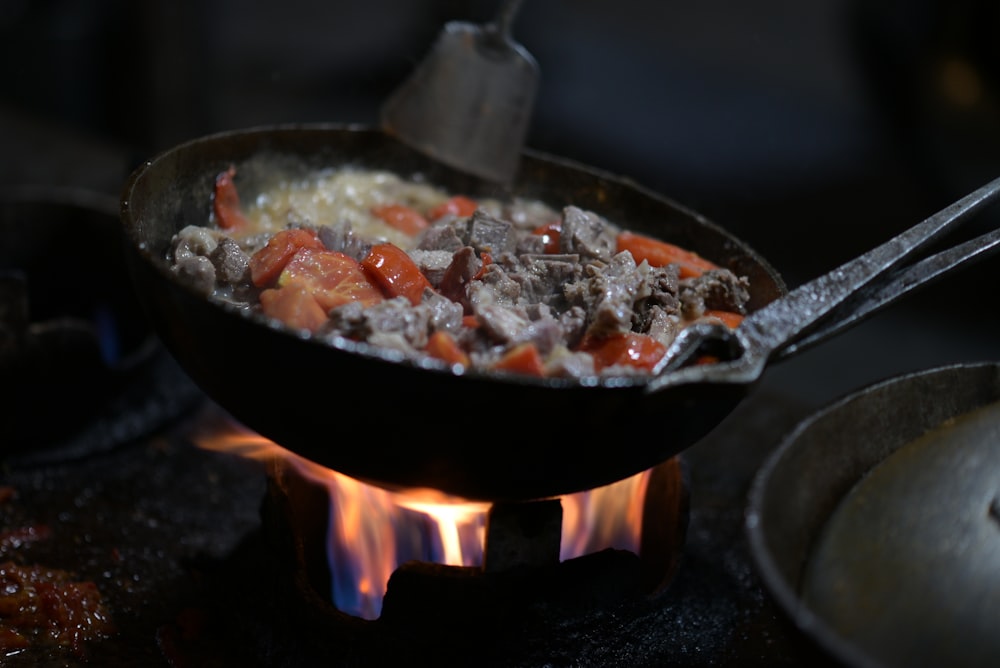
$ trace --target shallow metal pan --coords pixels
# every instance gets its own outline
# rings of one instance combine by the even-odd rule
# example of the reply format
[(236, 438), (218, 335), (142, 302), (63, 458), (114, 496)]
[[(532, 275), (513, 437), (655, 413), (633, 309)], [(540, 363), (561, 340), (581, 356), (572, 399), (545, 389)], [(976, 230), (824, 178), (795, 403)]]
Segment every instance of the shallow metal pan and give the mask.
[(1000, 666), (1000, 635), (995, 634), (1000, 612), (1000, 365), (996, 361), (952, 365), (904, 375), (875, 384), (839, 400), (799, 424), (762, 465), (752, 484), (745, 521), (751, 552), (765, 585), (793, 624), (843, 664), (853, 666)]
[(208, 300), (175, 279), (164, 258), (172, 235), (185, 225), (207, 222), (215, 174), (235, 163), (246, 192), (254, 192), (254, 178), (276, 165), (305, 171), (345, 164), (389, 169), (404, 175), (416, 173), (452, 191), (473, 195), (518, 195), (593, 209), (624, 226), (672, 240), (750, 278), (753, 310), (786, 293), (784, 283), (771, 266), (745, 243), (694, 212), (623, 179), (553, 157), (527, 152), (514, 183), (505, 188), (448, 169), (377, 130), (355, 126), (322, 125), (259, 128), (204, 137), (167, 151), (136, 170), (123, 192), (122, 215), (133, 282), (156, 331), (189, 374), (214, 399), (249, 427), (309, 459), (353, 477), (389, 487), (431, 487), (469, 498), (518, 500), (552, 496), (593, 488), (651, 468), (700, 439), (738, 404), (747, 388), (685, 387), (650, 393), (645, 382), (623, 379), (586, 385), (558, 379), (504, 378), (484, 372), (459, 375), (398, 360), (369, 346), (347, 343), (340, 348), (295, 336)]

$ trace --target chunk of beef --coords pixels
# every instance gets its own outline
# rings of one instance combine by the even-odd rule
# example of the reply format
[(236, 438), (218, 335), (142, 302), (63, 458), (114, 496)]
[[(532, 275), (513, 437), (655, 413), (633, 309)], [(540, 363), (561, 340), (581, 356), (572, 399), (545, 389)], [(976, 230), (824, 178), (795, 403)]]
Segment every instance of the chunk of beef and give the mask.
[(170, 254), (174, 260), (170, 270), (184, 282), (202, 294), (211, 295), (216, 288), (216, 268), (209, 256), (217, 248), (220, 238), (224, 236), (217, 230), (200, 226), (189, 225), (183, 228), (172, 238)]
[(203, 256), (190, 255), (177, 260), (176, 259), (170, 270), (180, 279), (200, 293), (206, 295), (211, 295), (215, 289), (216, 283), (215, 267), (207, 257)]
[(617, 228), (596, 213), (586, 211), (574, 206), (568, 206), (563, 209), (560, 237), (560, 252), (566, 254), (574, 254), (579, 256), (582, 262), (597, 260), (601, 262), (608, 262), (616, 251)]
[(453, 264), (454, 252), (443, 250), (431, 250), (415, 249), (407, 253), (435, 289), (439, 288), (449, 267)]
[(249, 264), (250, 256), (244, 252), (237, 242), (228, 237), (223, 237), (208, 256), (216, 270), (216, 279), (220, 284), (230, 286), (239, 286), (249, 283)]
[(419, 250), (437, 250), (455, 252), (466, 246), (467, 230), (467, 224), (465, 219), (458, 220), (453, 219), (437, 222), (425, 230), (422, 234), (418, 244)]
[(412, 305), (406, 297), (396, 297), (365, 308), (354, 302), (330, 310), (330, 320), (319, 330), (318, 335), (327, 337), (336, 335), (363, 341), (397, 350), (411, 356), (420, 353), (427, 344), (433, 312), (430, 308)]
[(538, 234), (529, 233), (518, 235), (515, 246), (514, 254), (519, 256), (528, 255), (541, 255), (545, 253), (546, 240), (543, 236)]
[(480, 324), (479, 329), (492, 340), (508, 348), (524, 343), (533, 343), (542, 355), (546, 355), (563, 341), (563, 332), (560, 322), (547, 311), (536, 312), (537, 319), (532, 319), (526, 311), (519, 307), (512, 307), (493, 303), (478, 305), (475, 313)]
[(428, 311), (430, 331), (440, 331), (457, 332), (462, 326), (464, 311), (462, 305), (447, 298), (432, 290), (425, 290), (421, 303), (417, 308)]
[(538, 255), (520, 255), (519, 262), (520, 270), (509, 274), (512, 279), (520, 284), (520, 302), (524, 304), (533, 303), (543, 303), (564, 311), (568, 306), (563, 290), (564, 285), (579, 280), (582, 272), (577, 255)]
[(454, 253), (451, 261), (441, 278), (437, 287), (441, 294), (462, 305), (467, 313), (471, 313), (471, 307), (467, 290), (470, 283), (482, 268), (482, 263), (471, 246), (463, 246)]
[(499, 264), (486, 264), (479, 273), (479, 278), (471, 282), (467, 289), (469, 301), (474, 312), (478, 304), (498, 304), (511, 307), (518, 303), (521, 293), (520, 284), (509, 276)]
[(706, 309), (721, 310), (744, 314), (749, 298), (749, 280), (745, 277), (739, 277), (727, 269), (722, 268), (706, 271), (700, 276), (680, 281), (679, 296), (683, 313), (687, 319), (692, 320), (702, 316)]
[(317, 228), (317, 234), (320, 240), (327, 249), (340, 252), (358, 261), (363, 260), (370, 252), (372, 244), (354, 233), (349, 221), (344, 220), (336, 223), (322, 225)]
[(242, 306), (248, 306), (254, 303), (259, 292), (253, 284), (249, 267), (250, 257), (235, 240), (228, 237), (222, 237), (216, 247), (208, 256), (215, 269), (215, 293), (218, 298)]
[(516, 245), (511, 223), (490, 215), (479, 208), (470, 218), (468, 222), (469, 235), (468, 244), (474, 248), (480, 254), (484, 253), (497, 254), (513, 250)]
[(560, 313), (558, 317), (565, 337), (565, 342), (568, 347), (574, 347), (581, 341), (586, 331), (588, 319), (586, 311), (582, 308), (578, 306), (573, 306), (568, 309)]
[(207, 256), (214, 250), (223, 234), (216, 229), (194, 225), (187, 225), (174, 235), (171, 241), (171, 256), (176, 261), (182, 261), (193, 256)]
[(679, 312), (670, 312), (658, 306), (653, 306), (644, 312), (642, 322), (636, 327), (637, 331), (653, 338), (663, 345), (668, 346), (672, 343), (683, 327), (683, 321)]
[(634, 306), (635, 314), (633, 320), (633, 327), (637, 332), (653, 334), (659, 332), (655, 337), (664, 342), (672, 341), (677, 332), (671, 333), (673, 327), (666, 321), (656, 323), (662, 317), (673, 316), (679, 325), (681, 318), (681, 303), (679, 297), (679, 267), (675, 264), (669, 264), (661, 267), (650, 267), (647, 279), (650, 292), (648, 297), (637, 302)]
[(654, 275), (647, 262), (637, 266), (630, 253), (624, 252), (615, 255), (608, 264), (589, 264), (586, 269), (590, 276), (566, 286), (566, 295), (570, 303), (581, 306), (588, 314), (588, 333), (598, 337), (632, 330), (635, 303), (652, 295), (649, 276)]

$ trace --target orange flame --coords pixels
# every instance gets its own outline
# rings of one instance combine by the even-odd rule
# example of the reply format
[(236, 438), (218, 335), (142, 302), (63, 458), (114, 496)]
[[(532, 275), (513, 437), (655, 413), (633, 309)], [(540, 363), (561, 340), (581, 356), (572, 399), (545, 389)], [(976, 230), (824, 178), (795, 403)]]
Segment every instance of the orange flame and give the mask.
[[(193, 441), (203, 449), (234, 454), (259, 461), (281, 461), (290, 464), (301, 475), (327, 489), (330, 501), (327, 553), (333, 585), (332, 600), (340, 611), (371, 620), (379, 616), (389, 576), (404, 562), (414, 560), (460, 566), (481, 566), (483, 561), (486, 517), (491, 504), (466, 500), (429, 489), (396, 492), (369, 485), (301, 458), (228, 418), (202, 424)], [(649, 477), (648, 471), (607, 486), (561, 497), (563, 513), (560, 559), (566, 560), (608, 548), (638, 551), (642, 521), (642, 509)]]

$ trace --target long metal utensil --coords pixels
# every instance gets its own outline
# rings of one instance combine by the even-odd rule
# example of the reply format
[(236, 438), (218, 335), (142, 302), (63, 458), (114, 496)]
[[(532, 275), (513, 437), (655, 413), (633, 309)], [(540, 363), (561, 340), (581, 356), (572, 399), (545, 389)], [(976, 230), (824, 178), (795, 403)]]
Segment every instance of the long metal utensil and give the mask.
[(516, 173), (532, 115), (539, 79), (539, 70), (534, 58), (510, 36), (511, 23), (523, 0), (505, 0), (495, 21), (482, 25), (454, 21), (447, 23), (430, 52), (406, 81), (392, 93), (381, 109), (381, 123), (383, 130), (428, 155), (450, 166), (489, 180), (504, 183), (510, 182)]
[[(990, 182), (874, 249), (803, 285), (748, 316), (735, 331), (720, 325), (697, 324), (684, 330), (672, 344), (661, 364), (660, 375), (649, 382), (651, 391), (690, 381), (747, 384), (757, 381), (769, 362), (784, 359), (821, 342), (869, 317), (917, 288), (939, 279), (951, 271), (1000, 251), (1000, 228), (910, 264), (904, 264), (908, 259), (987, 205), (1000, 199), (1000, 177)], [(685, 366), (699, 352), (709, 349), (724, 360), (713, 365)]]

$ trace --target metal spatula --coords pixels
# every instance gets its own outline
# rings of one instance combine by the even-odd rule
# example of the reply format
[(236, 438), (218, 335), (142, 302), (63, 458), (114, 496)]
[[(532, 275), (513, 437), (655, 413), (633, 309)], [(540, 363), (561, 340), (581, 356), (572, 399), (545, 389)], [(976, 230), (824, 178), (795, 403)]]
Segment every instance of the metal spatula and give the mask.
[(516, 173), (532, 114), (539, 76), (538, 67), (533, 57), (510, 37), (510, 26), (522, 0), (505, 0), (495, 20), (484, 25), (453, 21), (446, 24), (430, 52), (411, 75), (386, 101), (381, 111), (382, 128), (406, 143), (448, 165), (492, 181), (509, 182)]

